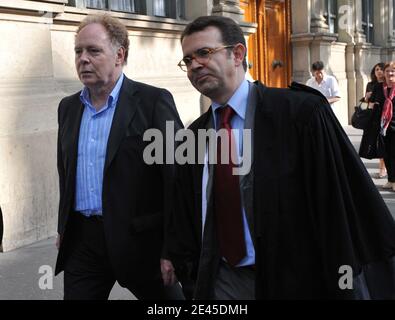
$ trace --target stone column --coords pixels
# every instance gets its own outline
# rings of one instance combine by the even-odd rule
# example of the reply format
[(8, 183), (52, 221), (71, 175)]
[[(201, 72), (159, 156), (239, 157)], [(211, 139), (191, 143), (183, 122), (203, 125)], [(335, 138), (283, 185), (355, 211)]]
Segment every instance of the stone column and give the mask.
[(311, 0), (291, 0), (292, 24), (292, 33), (291, 37), (292, 49), (292, 80), (301, 83), (305, 83), (310, 76), (310, 67), (311, 63), (310, 58), (310, 45), (314, 35), (310, 33), (311, 17)]
[(369, 58), (373, 53), (372, 46), (369, 44), (359, 43), (354, 46), (355, 60), (355, 64), (356, 86), (356, 101), (364, 95), (366, 85), (369, 80), (370, 69), (372, 64)]
[(311, 66), (310, 51), (310, 45), (313, 39), (313, 34), (297, 34), (291, 36), (292, 50), (292, 65), (293, 69), (292, 76), (292, 80), (301, 83), (305, 83), (311, 76), (310, 70)]
[(354, 41), (355, 45), (354, 47), (355, 63), (354, 67), (355, 71), (355, 98), (354, 105), (358, 99), (364, 95), (365, 87), (368, 80), (368, 76), (371, 70), (364, 70), (365, 66), (370, 66), (370, 62), (368, 58), (369, 54), (371, 54), (371, 50), (372, 46), (366, 43), (366, 36), (364, 33), (362, 26), (362, 0), (355, 0), (355, 28)]
[(237, 21), (242, 21), (244, 13), (242, 9), (240, 8), (240, 4), (239, 0), (215, 0), (213, 1), (213, 5), (212, 14), (215, 15), (224, 16), (232, 18)]
[[(395, 14), (394, 10), (395, 10), (392, 0), (387, 0), (385, 4), (385, 8), (384, 12), (387, 12), (387, 17), (388, 21), (387, 28), (385, 32), (387, 35), (387, 46), (391, 48), (392, 48), (392, 52), (394, 52), (395, 42), (395, 29), (394, 24)], [(393, 55), (392, 59), (388, 59), (393, 61), (394, 57)]]
[(386, 14), (388, 9), (388, 0), (373, 0), (374, 10), (374, 45), (385, 46), (387, 45), (387, 39), (389, 27), (390, 21), (389, 22), (390, 13)]
[(318, 34), (314, 36), (314, 37), (311, 44), (311, 49), (310, 58), (312, 62), (319, 60), (325, 61), (329, 61), (329, 60), (331, 49), (332, 42), (336, 41), (337, 39), (338, 38), (334, 35), (328, 34)]
[(354, 35), (355, 39), (355, 43), (366, 43), (366, 36), (364, 33), (362, 25), (362, 0), (355, 0), (354, 10), (355, 12), (355, 31), (354, 29), (355, 34)]
[(329, 31), (329, 28), (326, 22), (325, 18), (323, 14), (323, 7), (324, 1), (320, 0), (311, 0), (311, 27), (310, 31), (313, 33), (325, 33)]
[(357, 34), (356, 29), (356, 13), (355, 8), (356, 0), (338, 0), (338, 41), (346, 43), (345, 54), (345, 67), (347, 83), (347, 91), (348, 97), (347, 101), (348, 107), (348, 118), (350, 119), (354, 111), (354, 107), (356, 104), (357, 99), (356, 86), (355, 55), (355, 35)]
[(355, 4), (355, 0), (338, 0), (338, 41), (348, 43), (354, 43), (354, 38), (356, 31), (356, 23)]
[(355, 106), (357, 101), (356, 84), (355, 60), (355, 52), (354, 54), (355, 47), (353, 43), (349, 43), (346, 47), (346, 73), (348, 88), (348, 111), (349, 119), (351, 119), (351, 117), (354, 111), (354, 104)]

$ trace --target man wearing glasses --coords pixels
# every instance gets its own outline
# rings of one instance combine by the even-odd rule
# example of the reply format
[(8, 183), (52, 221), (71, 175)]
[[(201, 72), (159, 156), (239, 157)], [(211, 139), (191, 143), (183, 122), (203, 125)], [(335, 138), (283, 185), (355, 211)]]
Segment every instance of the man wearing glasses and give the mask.
[[(197, 139), (202, 129), (222, 130), (221, 141), (213, 147), (207, 146), (204, 164), (200, 165), (199, 160), (177, 167), (176, 187), (176, 208), (173, 221), (175, 233), (172, 251), (177, 273), (188, 274), (195, 284), (191, 295), (197, 299), (376, 299), (394, 297), (395, 227), (394, 221), (385, 204), (344, 132), (337, 122), (328, 102), (318, 91), (299, 84), (293, 84), (290, 89), (267, 88), (259, 82), (251, 83), (245, 79), (246, 65), (246, 43), (241, 29), (232, 19), (216, 16), (198, 17), (186, 27), (180, 39), (184, 56), (178, 65), (184, 71), (195, 88), (212, 100), (211, 108), (189, 126)], [(252, 168), (246, 175), (235, 175), (235, 168), (240, 166), (242, 144), (250, 144)], [(244, 130), (251, 130), (252, 139), (248, 140), (240, 133)], [(210, 162), (210, 150), (215, 150), (216, 161)], [(222, 161), (231, 158), (237, 161)]]

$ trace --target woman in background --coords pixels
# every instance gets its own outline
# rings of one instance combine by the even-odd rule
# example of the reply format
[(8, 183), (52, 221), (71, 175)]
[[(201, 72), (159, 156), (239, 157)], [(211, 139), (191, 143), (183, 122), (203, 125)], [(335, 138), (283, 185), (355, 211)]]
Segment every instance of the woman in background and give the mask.
[(384, 73), (385, 81), (375, 86), (369, 100), (369, 105), (377, 108), (381, 115), (380, 122), (380, 134), (384, 137), (385, 153), (384, 160), (388, 175), (388, 182), (382, 187), (385, 189), (391, 189), (395, 192), (395, 113), (393, 109), (395, 105), (395, 61), (387, 63), (384, 67)]
[[(379, 83), (383, 83), (385, 79), (384, 74), (384, 69), (385, 63), (381, 62), (379, 63), (378, 63), (372, 68), (370, 76), (371, 76), (371, 80), (367, 85), (366, 87), (364, 100), (365, 102), (369, 102), (371, 96), (375, 86)], [(387, 171), (385, 165), (384, 159), (380, 158), (379, 161), (379, 171), (374, 177), (379, 179), (388, 177), (387, 176)]]

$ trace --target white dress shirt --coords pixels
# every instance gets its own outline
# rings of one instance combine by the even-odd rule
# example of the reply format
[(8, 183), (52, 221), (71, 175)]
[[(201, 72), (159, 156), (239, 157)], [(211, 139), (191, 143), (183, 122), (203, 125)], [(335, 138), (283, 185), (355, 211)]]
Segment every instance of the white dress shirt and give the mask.
[(339, 87), (336, 78), (330, 75), (325, 74), (321, 83), (318, 83), (315, 78), (315, 77), (310, 78), (306, 83), (306, 85), (311, 87), (321, 92), (324, 96), (328, 98), (331, 97), (340, 97)]

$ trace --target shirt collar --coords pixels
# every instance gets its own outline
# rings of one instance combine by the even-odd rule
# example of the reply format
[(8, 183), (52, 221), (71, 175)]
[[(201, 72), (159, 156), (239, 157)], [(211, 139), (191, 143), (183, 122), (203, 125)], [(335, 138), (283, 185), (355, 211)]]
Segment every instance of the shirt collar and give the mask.
[(314, 80), (318, 86), (319, 85), (320, 85), (326, 82), (328, 78), (329, 77), (325, 74), (324, 73), (323, 79), (319, 84), (315, 77), (314, 76)]
[[(99, 113), (109, 108), (115, 106), (116, 103), (119, 97), (120, 91), (123, 82), (124, 76), (122, 72), (109, 96), (105, 107), (101, 109), (98, 113)], [(89, 92), (89, 89), (85, 86), (81, 92), (80, 95), (80, 99), (83, 104), (89, 108), (94, 110), (96, 114), (96, 112), (95, 108), (92, 105)]]
[[(247, 105), (249, 89), (249, 85), (247, 80), (243, 80), (243, 81), (233, 95), (225, 105), (227, 105), (231, 106), (238, 116), (244, 120), (245, 120), (245, 117)], [(216, 110), (223, 106), (213, 101), (212, 106), (213, 113), (214, 119), (214, 123), (216, 123)]]

